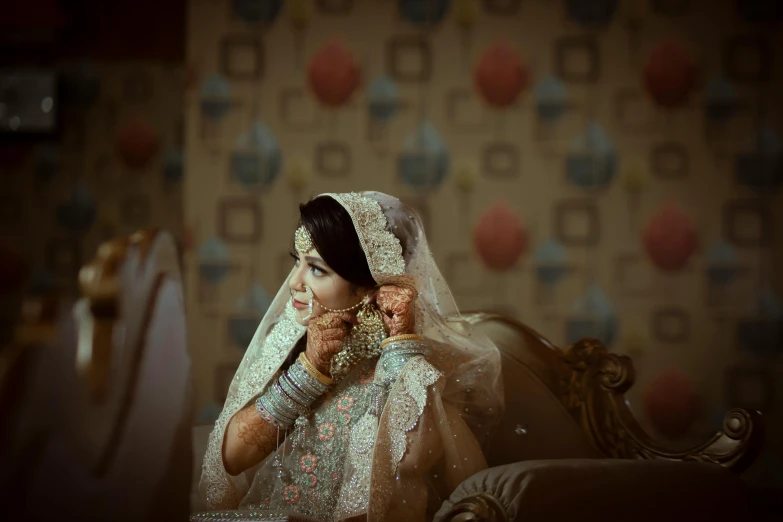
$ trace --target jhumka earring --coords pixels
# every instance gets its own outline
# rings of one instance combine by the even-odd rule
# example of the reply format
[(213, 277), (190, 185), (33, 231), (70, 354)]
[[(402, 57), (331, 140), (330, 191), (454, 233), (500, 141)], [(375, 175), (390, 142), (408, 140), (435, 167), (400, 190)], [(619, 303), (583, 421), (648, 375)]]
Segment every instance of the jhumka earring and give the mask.
[(381, 350), (380, 344), (388, 335), (381, 313), (375, 305), (370, 303), (370, 297), (365, 298), (357, 315), (358, 324), (351, 329), (346, 347), (332, 358), (330, 368), (331, 375), (336, 379), (346, 376), (356, 364), (366, 359), (380, 355)]

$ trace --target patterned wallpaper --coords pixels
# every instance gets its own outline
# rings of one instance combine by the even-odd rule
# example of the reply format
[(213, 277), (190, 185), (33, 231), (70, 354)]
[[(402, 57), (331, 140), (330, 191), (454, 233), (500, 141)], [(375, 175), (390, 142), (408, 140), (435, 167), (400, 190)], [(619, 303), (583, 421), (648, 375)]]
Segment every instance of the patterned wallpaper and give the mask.
[(462, 309), (492, 308), (520, 318), (561, 345), (586, 335), (601, 337), (613, 350), (633, 356), (639, 373), (629, 399), (637, 414), (658, 435), (683, 443), (699, 440), (720, 425), (723, 412), (732, 404), (758, 408), (767, 415), (771, 434), (764, 459), (751, 473), (756, 481), (783, 483), (781, 397), (783, 334), (783, 280), (773, 269), (781, 263), (782, 106), (779, 98), (781, 42), (770, 22), (782, 13), (769, 2), (473, 0), (190, 1), (187, 50), (185, 220), (192, 248), (186, 255), (191, 337), (201, 422), (208, 422), (218, 414), (234, 371), (259, 320), (290, 267), (286, 253), (297, 218), (297, 204), (320, 192), (376, 189), (397, 195), (421, 211), (435, 255)]
[(176, 238), (182, 235), (182, 206), (181, 183), (183, 172), (182, 138), (184, 71), (182, 66), (148, 62), (108, 63), (73, 62), (61, 65), (62, 80), (62, 135), (55, 139), (3, 145), (0, 159), (5, 185), (0, 197), (0, 232), (3, 241), (24, 258), (28, 266), (32, 291), (46, 291), (53, 288), (76, 295), (78, 269), (93, 257), (99, 244), (106, 239), (128, 234), (142, 227), (159, 226), (171, 230)]

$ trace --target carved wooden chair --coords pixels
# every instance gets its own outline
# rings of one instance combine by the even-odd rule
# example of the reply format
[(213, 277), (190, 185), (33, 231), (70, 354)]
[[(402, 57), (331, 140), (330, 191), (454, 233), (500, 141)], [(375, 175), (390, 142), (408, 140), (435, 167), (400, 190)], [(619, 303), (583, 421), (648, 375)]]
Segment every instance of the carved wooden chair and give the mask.
[(179, 265), (175, 244), (168, 232), (144, 231), (101, 245), (95, 259), (81, 270), (78, 280), (84, 297), (74, 304), (51, 295), (28, 299), (14, 342), (2, 352), (0, 363), (0, 458), (3, 463), (0, 484), (3, 514), (13, 514), (8, 520), (43, 520), (55, 517), (71, 520), (187, 520), (191, 464), (191, 403), (190, 364), (186, 343), (186, 327)]
[(634, 382), (634, 367), (629, 357), (609, 352), (599, 341), (585, 338), (562, 351), (526, 325), (497, 313), (473, 312), (462, 315), (492, 338), (501, 350), (506, 402), (505, 414), (489, 445), (487, 457), (490, 468), (463, 482), (437, 514), (436, 521), (541, 521), (631, 520), (748, 520), (747, 491), (738, 474), (747, 468), (759, 454), (765, 436), (759, 413), (736, 408), (726, 413), (722, 429), (700, 445), (685, 451), (668, 450), (649, 437), (633, 416), (624, 395)]

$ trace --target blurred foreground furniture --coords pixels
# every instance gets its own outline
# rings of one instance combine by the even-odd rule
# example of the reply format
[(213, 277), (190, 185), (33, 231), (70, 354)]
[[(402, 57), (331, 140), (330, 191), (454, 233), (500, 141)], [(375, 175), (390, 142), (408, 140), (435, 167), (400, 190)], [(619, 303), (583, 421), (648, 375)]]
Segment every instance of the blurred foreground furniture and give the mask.
[(436, 515), (436, 521), (523, 521), (527, 522), (594, 521), (659, 521), (664, 519), (691, 522), (729, 520), (736, 522), (750, 520), (746, 486), (738, 474), (748, 467), (760, 452), (764, 435), (759, 413), (734, 408), (726, 414), (722, 429), (703, 443), (686, 451), (670, 451), (655, 443), (635, 420), (624, 395), (634, 381), (634, 368), (629, 357), (611, 353), (599, 341), (585, 338), (562, 351), (530, 328), (510, 318), (495, 313), (473, 312), (463, 316), (494, 340), (502, 354), (506, 407), (502, 422), (487, 445), (489, 468), (464, 481)]
[(0, 506), (5, 520), (70, 520), (91, 521), (188, 520), (192, 454), (190, 442), (191, 412), (190, 363), (186, 343), (186, 330), (180, 271), (174, 241), (167, 232), (145, 231), (101, 245), (94, 261), (81, 270), (79, 280), (83, 298), (73, 305), (52, 295), (28, 299), (23, 308), (22, 321), (11, 344), (3, 348), (0, 369)]

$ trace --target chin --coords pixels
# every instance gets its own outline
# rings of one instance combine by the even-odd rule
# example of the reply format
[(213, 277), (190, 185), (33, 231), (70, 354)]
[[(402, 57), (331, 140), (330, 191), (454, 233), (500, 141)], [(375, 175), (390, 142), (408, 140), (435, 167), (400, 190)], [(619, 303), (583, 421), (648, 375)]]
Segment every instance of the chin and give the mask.
[(303, 316), (307, 316), (307, 310), (298, 310), (295, 308), (293, 308), (294, 313), (293, 314), (295, 321), (299, 324), (306, 327), (308, 326), (310, 321), (313, 318), (303, 319)]

